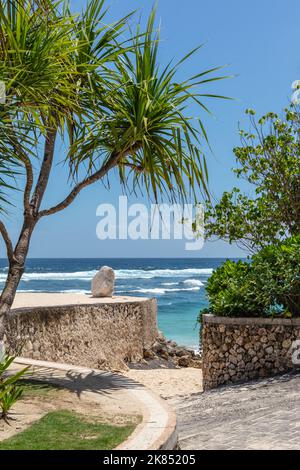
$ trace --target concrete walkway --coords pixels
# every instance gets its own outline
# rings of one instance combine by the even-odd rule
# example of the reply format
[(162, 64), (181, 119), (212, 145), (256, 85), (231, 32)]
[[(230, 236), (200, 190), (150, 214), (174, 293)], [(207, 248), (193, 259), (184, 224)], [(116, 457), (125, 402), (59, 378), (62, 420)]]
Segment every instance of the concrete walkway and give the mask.
[[(108, 404), (119, 413), (134, 412), (143, 416), (143, 420), (129, 439), (118, 448), (126, 450), (147, 449), (173, 449), (177, 441), (176, 419), (169, 406), (176, 410), (180, 449), (186, 450), (202, 450), (206, 449), (225, 450), (234, 449), (238, 450), (267, 449), (300, 450), (300, 373), (254, 382), (247, 384), (220, 388), (209, 392), (178, 396), (170, 395), (159, 388), (159, 393), (166, 396), (167, 400), (162, 400), (134, 379), (116, 374), (68, 365), (23, 359), (18, 359), (19, 364), (29, 364), (34, 366), (34, 376), (66, 387), (70, 387), (77, 393), (98, 402), (100, 407)], [(154, 390), (158, 388), (154, 383)]]
[(176, 417), (174, 413), (167, 403), (139, 383), (126, 377), (113, 373), (69, 365), (21, 358), (17, 358), (14, 363), (13, 368), (21, 368), (25, 365), (30, 365), (30, 375), (35, 379), (49, 382), (70, 389), (82, 399), (89, 400), (104, 409), (108, 409), (116, 414), (133, 414), (142, 416), (142, 421), (136, 428), (133, 434), (122, 444), (117, 448), (124, 450), (144, 450), (173, 449), (177, 444)]
[(300, 449), (300, 372), (295, 375), (287, 375), (277, 378), (264, 380), (245, 385), (222, 388), (212, 391), (171, 399), (167, 401), (173, 406), (177, 413), (177, 417), (180, 448), (193, 450), (210, 449), (220, 450), (239, 449)]

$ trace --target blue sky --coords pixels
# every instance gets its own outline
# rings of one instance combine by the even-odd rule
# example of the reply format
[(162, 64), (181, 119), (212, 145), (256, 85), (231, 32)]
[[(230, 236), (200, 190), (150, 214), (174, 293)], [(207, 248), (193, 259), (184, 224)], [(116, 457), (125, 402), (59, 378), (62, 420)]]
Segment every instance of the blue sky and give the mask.
[[(212, 89), (221, 94), (233, 97), (234, 101), (211, 102), (210, 107), (214, 114), (213, 118), (203, 115), (195, 106), (191, 107), (191, 114), (200, 115), (204, 120), (214, 153), (207, 156), (209, 166), (210, 186), (215, 196), (219, 196), (224, 190), (229, 190), (237, 182), (229, 169), (235, 165), (232, 148), (239, 144), (237, 128), (239, 122), (247, 126), (248, 122), (244, 114), (246, 107), (254, 108), (259, 115), (271, 110), (280, 113), (291, 97), (291, 83), (300, 77), (300, 58), (298, 52), (300, 37), (299, 19), (300, 9), (299, 0), (254, 0), (250, 2), (214, 0), (209, 2), (201, 0), (160, 0), (158, 4), (157, 17), (161, 24), (161, 61), (163, 65), (173, 57), (180, 58), (197, 45), (205, 44), (196, 56), (185, 64), (181, 72), (182, 78), (214, 66), (228, 64), (223, 73), (234, 74), (235, 78), (216, 83)], [(117, 180), (112, 176), (110, 191), (105, 190), (100, 184), (85, 190), (71, 207), (59, 214), (41, 221), (34, 234), (29, 255), (35, 257), (214, 257), (224, 256), (233, 257), (243, 254), (236, 247), (220, 242), (207, 243), (200, 252), (185, 252), (183, 241), (99, 241), (96, 236), (96, 208), (101, 203), (116, 202), (120, 190)], [(116, 19), (138, 8), (145, 19), (153, 4), (152, 0), (108, 0), (106, 5), (111, 5), (109, 19)], [(59, 165), (55, 170), (48, 189), (45, 205), (58, 201), (69, 191), (65, 181), (66, 173)], [(17, 210), (6, 217), (6, 224), (16, 239), (21, 210)], [(83, 2), (70, 0), (73, 9), (82, 6)], [(129, 202), (137, 202), (133, 197)]]

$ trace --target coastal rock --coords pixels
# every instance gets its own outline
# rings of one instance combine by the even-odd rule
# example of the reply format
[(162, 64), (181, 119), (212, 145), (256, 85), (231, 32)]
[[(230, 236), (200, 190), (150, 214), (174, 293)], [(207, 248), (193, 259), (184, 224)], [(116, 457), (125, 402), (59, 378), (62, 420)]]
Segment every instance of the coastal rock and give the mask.
[(162, 367), (165, 367), (166, 361), (170, 367), (186, 367), (201, 368), (202, 364), (201, 355), (196, 353), (192, 350), (190, 350), (183, 346), (179, 346), (175, 341), (171, 341), (166, 339), (160, 331), (151, 349), (144, 350), (144, 359), (149, 362), (147, 363), (151, 366), (152, 361), (162, 361), (161, 363)]
[(168, 360), (169, 358), (169, 354), (167, 348), (162, 350), (161, 349), (160, 355), (163, 359)]
[(155, 353), (159, 353), (165, 348), (165, 344), (164, 341), (159, 338), (158, 338), (156, 342), (153, 344), (152, 348), (154, 352)]
[(115, 275), (113, 269), (107, 266), (103, 266), (94, 277), (92, 281), (92, 285), (91, 288), (93, 297), (112, 297), (114, 290)]
[(181, 367), (189, 367), (190, 363), (190, 359), (189, 356), (181, 356), (178, 360), (178, 365)]
[(144, 349), (143, 354), (144, 359), (147, 360), (155, 359), (156, 357), (156, 356), (153, 350), (149, 349)]
[(198, 357), (190, 361), (190, 363), (189, 367), (200, 369), (202, 369), (202, 359), (201, 361), (200, 357)]

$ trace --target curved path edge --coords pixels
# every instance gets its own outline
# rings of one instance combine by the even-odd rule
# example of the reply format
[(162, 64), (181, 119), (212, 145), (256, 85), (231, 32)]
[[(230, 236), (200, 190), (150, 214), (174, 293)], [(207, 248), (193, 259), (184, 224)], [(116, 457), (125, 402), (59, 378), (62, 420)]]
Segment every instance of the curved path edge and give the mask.
[(139, 402), (143, 417), (141, 422), (127, 440), (117, 447), (116, 450), (172, 450), (177, 447), (178, 439), (176, 420), (176, 413), (161, 398), (138, 382), (128, 387), (126, 377), (119, 374), (67, 364), (29, 359), (18, 356), (15, 360), (15, 364), (32, 366), (64, 372), (75, 372), (83, 374), (92, 374), (101, 376), (101, 381), (105, 380), (132, 395), (134, 399)]

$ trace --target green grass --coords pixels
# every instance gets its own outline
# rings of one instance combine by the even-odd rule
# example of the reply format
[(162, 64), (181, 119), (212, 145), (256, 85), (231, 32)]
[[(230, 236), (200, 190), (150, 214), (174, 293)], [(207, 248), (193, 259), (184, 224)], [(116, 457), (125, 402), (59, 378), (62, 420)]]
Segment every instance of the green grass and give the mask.
[(112, 449), (125, 440), (132, 432), (135, 426), (132, 424), (121, 426), (116, 426), (89, 421), (82, 415), (66, 410), (50, 412), (27, 429), (6, 440), (0, 442), (0, 450), (107, 450)]

